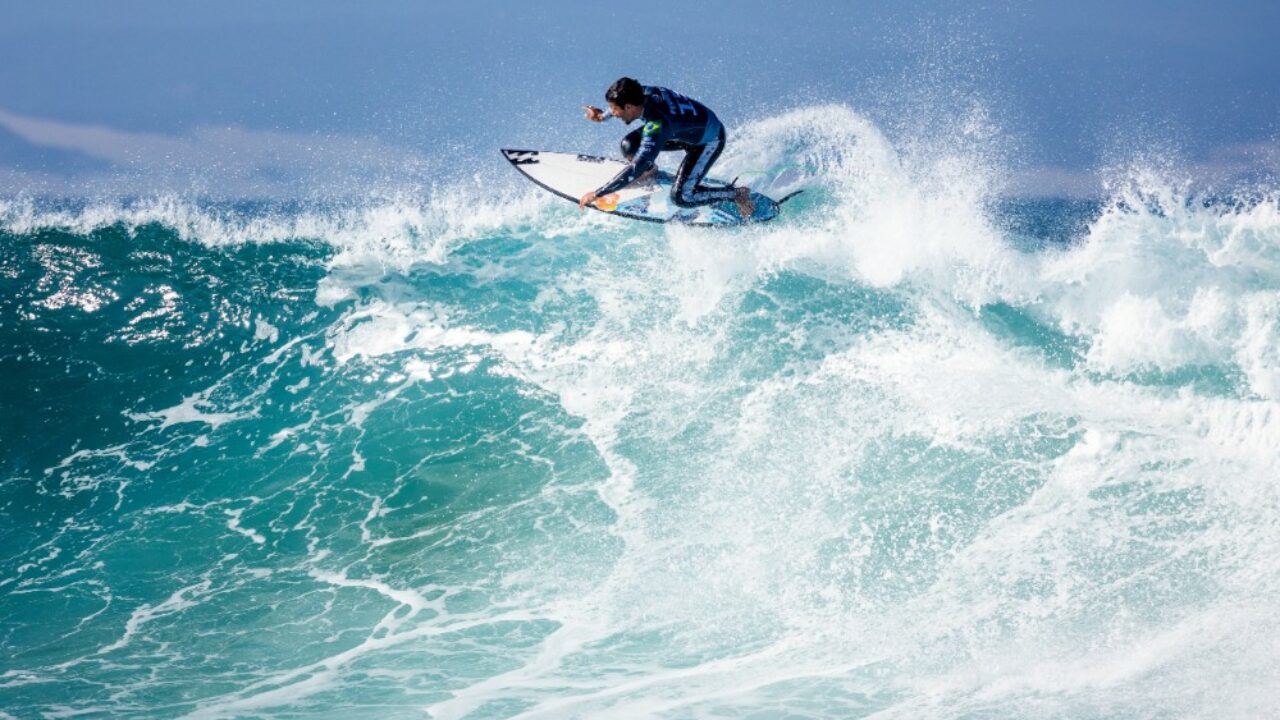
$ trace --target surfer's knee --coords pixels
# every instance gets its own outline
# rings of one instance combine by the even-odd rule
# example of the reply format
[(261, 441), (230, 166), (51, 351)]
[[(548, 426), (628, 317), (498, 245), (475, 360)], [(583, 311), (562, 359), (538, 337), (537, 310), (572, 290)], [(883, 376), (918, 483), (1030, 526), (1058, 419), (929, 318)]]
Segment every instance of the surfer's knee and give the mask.
[(641, 130), (638, 129), (631, 132), (626, 135), (621, 139), (620, 144), (621, 153), (628, 161), (633, 158), (639, 147), (641, 140)]
[(683, 208), (691, 208), (699, 206), (692, 196), (693, 189), (687, 185), (674, 187), (671, 194), (671, 201), (677, 206)]

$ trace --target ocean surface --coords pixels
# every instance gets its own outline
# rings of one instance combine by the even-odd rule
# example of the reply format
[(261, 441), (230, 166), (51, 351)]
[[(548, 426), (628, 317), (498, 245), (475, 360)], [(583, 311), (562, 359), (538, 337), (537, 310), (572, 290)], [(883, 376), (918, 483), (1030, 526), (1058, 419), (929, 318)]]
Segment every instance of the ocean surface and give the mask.
[(577, 210), (520, 179), (493, 150), (488, 180), (455, 179), (427, 191), (340, 202), (215, 202), (183, 197), (0, 199), (0, 718), (1263, 718), (1280, 714), (1280, 192), (1200, 194), (1168, 170), (1127, 169), (1095, 200), (1003, 198), (998, 169), (980, 156), (900, 149), (848, 108), (814, 106), (740, 127), (717, 169), (773, 194), (805, 187), (776, 222), (725, 231), (635, 223)]

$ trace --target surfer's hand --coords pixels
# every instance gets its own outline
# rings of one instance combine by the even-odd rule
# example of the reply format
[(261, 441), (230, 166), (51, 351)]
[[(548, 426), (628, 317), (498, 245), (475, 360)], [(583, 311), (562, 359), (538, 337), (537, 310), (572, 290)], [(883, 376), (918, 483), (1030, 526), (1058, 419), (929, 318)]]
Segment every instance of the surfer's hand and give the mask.
[(587, 205), (595, 202), (597, 198), (596, 192), (588, 192), (580, 198), (579, 207), (580, 211), (584, 210)]
[(604, 122), (604, 112), (602, 109), (588, 105), (584, 105), (585, 117), (589, 120), (595, 122)]

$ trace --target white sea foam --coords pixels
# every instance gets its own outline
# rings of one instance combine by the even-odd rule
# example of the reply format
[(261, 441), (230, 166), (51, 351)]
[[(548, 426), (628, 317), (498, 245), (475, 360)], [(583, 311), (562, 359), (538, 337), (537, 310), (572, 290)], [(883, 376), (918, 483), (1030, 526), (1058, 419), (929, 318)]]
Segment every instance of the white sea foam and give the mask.
[(1041, 302), (1031, 307), (1065, 331), (1088, 339), (1088, 365), (1101, 371), (1122, 373), (1145, 368), (1170, 369), (1191, 365), (1235, 365), (1247, 376), (1252, 392), (1274, 399), (1280, 391), (1280, 324), (1280, 201), (1274, 198), (1246, 205), (1203, 205), (1184, 190), (1148, 173), (1135, 173), (1113, 198), (1079, 245), (1044, 258), (1039, 274)]
[[(1280, 500), (1263, 478), (1275, 476), (1280, 415), (1274, 403), (1277, 276), (1274, 202), (1231, 208), (1198, 206), (1190, 197), (1140, 188), (1119, 193), (1076, 244), (1036, 254), (1011, 246), (988, 216), (991, 186), (965, 158), (899, 158), (873, 128), (842, 109), (819, 109), (775, 119), (760, 135), (841, 146), (826, 167), (835, 206), (726, 237), (674, 227), (655, 251), (624, 271), (596, 268), (585, 282), (604, 316), (589, 336), (564, 347), (547, 337), (506, 358), (528, 379), (558, 391), (564, 407), (605, 431), (591, 434), (603, 452), (626, 458), (613, 446), (628, 419), (653, 412), (657, 428), (691, 423), (684, 400), (701, 409), (733, 380), (698, 373), (722, 348), (726, 302), (779, 271), (797, 271), (886, 290), (908, 301), (913, 321), (904, 329), (870, 334), (811, 368), (759, 384), (713, 430), (733, 439), (711, 456), (691, 458), (683, 509), (646, 502), (630, 479), (623, 514), (628, 545), (608, 583), (561, 618), (571, 625), (522, 669), (478, 684), (432, 710), (451, 717), (539, 682), (570, 682), (561, 664), (611, 632), (663, 631), (668, 622), (702, 624), (679, 633), (696, 648), (740, 612), (822, 660), (696, 686), (653, 666), (639, 671), (642, 679), (536, 705), (529, 717), (564, 711), (649, 713), (752, 694), (802, 677), (821, 683), (827, 668), (891, 661), (911, 698), (885, 715), (944, 717), (994, 701), (1017, 707), (1031, 695), (1058, 697), (1061, 707), (1082, 707), (1123, 687), (1146, 699), (1146, 678), (1198, 668), (1234, 636), (1257, 622), (1251, 614), (1229, 621), (1161, 586), (1161, 573), (1173, 573), (1191, 596), (1248, 568), (1256, 587), (1275, 587), (1276, 575), (1257, 566), (1275, 543), (1242, 540), (1266, 527)], [(917, 521), (927, 533), (900, 555), (887, 586), (919, 587), (917, 599), (887, 607), (871, 585), (878, 545), (893, 526), (874, 525), (856, 499), (886, 503), (873, 489), (882, 479), (861, 475), (869, 452), (911, 436), (925, 443), (907, 463), (930, 451), (989, 466), (965, 490), (979, 500), (1004, 477), (1024, 477), (1026, 501), (985, 519), (932, 486), (947, 466), (929, 465), (925, 475), (887, 478), (933, 509)], [(979, 322), (989, 302), (1020, 306), (1086, 344), (1079, 366), (1057, 369), (1031, 350), (1006, 347)], [(1090, 376), (1089, 372), (1235, 363), (1249, 380), (1242, 397), (1217, 397)], [(989, 664), (991, 675), (965, 685), (949, 684), (953, 667)], [(743, 154), (772, 155), (739, 133)], [(1191, 696), (1179, 694), (1159, 706), (1188, 710)], [(1136, 487), (1138, 504), (1105, 500)], [(1149, 533), (1164, 550), (1149, 557), (1141, 536)], [(1116, 621), (1105, 614), (1119, 605), (1135, 615)], [(674, 308), (668, 321), (651, 317), (665, 304)], [(1146, 604), (1127, 598), (1137, 587), (1149, 595)], [(1229, 608), (1243, 598), (1228, 592), (1219, 602)], [(1157, 498), (1180, 498), (1166, 511)], [(853, 651), (843, 637), (867, 646)]]
[[(501, 664), (447, 678), (413, 678), (449, 695), (426, 708), (440, 718), (505, 707), (529, 717), (765, 714), (811, 707), (814, 714), (944, 718), (988, 714), (993, 708), (1024, 716), (1140, 715), (1251, 717), (1276, 710), (1260, 689), (1279, 665), (1270, 615), (1280, 584), (1276, 570), (1280, 412), (1277, 208), (1273, 200), (1240, 207), (1204, 206), (1162, 179), (1137, 175), (1071, 245), (1035, 252), (1012, 246), (988, 210), (998, 184), (980, 156), (916, 147), (901, 152), (870, 123), (846, 108), (820, 106), (765, 120), (738, 133), (723, 160), (726, 173), (791, 164), (757, 187), (779, 191), (811, 181), (809, 205), (768, 225), (733, 231), (639, 227), (530, 199), (477, 211), (460, 195), (267, 229), (261, 237), (321, 237), (339, 249), (315, 302), (338, 313), (317, 350), (306, 345), (274, 359), (357, 379), (366, 392), (264, 434), (257, 458), (290, 441), (322, 449), (284, 494), (297, 493), (270, 537), (301, 528), (307, 534), (303, 573), (329, 598), (317, 612), (328, 623), (336, 606), (381, 603), (349, 641), (299, 663), (278, 663), (193, 708), (194, 718), (267, 713), (403, 668), (379, 660), (407, 648), (501, 655)], [(568, 537), (606, 535), (557, 568), (490, 523), (524, 521), (533, 499), (463, 513), (448, 527), (393, 526), (398, 497), (432, 481), (412, 452), (379, 457), (378, 414), (399, 406), (412, 388), (487, 373), (513, 379), (575, 418), (569, 437), (589, 440), (608, 475), (581, 492), (564, 478), (541, 489), (537, 500), (567, 511)], [(551, 314), (565, 298), (584, 298), (581, 316), (503, 324), (419, 290), (402, 272), (441, 264), (484, 289), (511, 278), (539, 284), (534, 307)], [(435, 540), (449, 552), (478, 552), (474, 576), (502, 599), (487, 607), (450, 611), (451, 588), (429, 586)], [(1012, 306), (1079, 345), (1064, 362), (1043, 346), (1012, 341), (985, 322), (994, 305)], [(167, 425), (200, 420), (214, 439), (251, 410), (241, 402), (223, 419), (193, 395), (176, 407), (136, 418)], [(534, 247), (469, 265), (448, 265), (460, 244), (496, 233), (522, 234)], [(201, 590), (191, 585), (156, 605), (136, 607), (111, 651), (128, 647), (150, 622), (189, 607)], [(1129, 373), (1205, 366), (1222, 372), (1226, 388), (1134, 378)], [(266, 534), (240, 525), (241, 510), (218, 506), (225, 529), (265, 546)], [(332, 535), (359, 539), (354, 553), (318, 529), (334, 506), (351, 510)], [(566, 590), (563, 581), (596, 554), (609, 568)], [(289, 380), (286, 394), (302, 402), (328, 383)], [(506, 624), (550, 626), (503, 645)], [(293, 342), (272, 322), (257, 329), (261, 340)], [(804, 298), (777, 280), (820, 280)], [(546, 272), (558, 252), (583, 258)], [(526, 414), (507, 433), (541, 422)], [(550, 534), (539, 515), (532, 536)]]
[(99, 648), (98, 654), (106, 654), (127, 647), (138, 633), (149, 623), (161, 617), (181, 612), (197, 604), (202, 596), (208, 593), (213, 583), (206, 577), (201, 582), (181, 588), (175, 592), (162, 602), (155, 605), (144, 604), (134, 609), (125, 624), (123, 634), (114, 642)]
[(166, 428), (173, 425), (187, 423), (203, 423), (215, 428), (226, 423), (244, 419), (253, 415), (252, 411), (238, 412), (212, 412), (205, 409), (210, 404), (206, 393), (196, 393), (184, 398), (182, 402), (172, 407), (150, 412), (130, 414), (130, 419), (140, 422), (149, 421), (159, 421), (159, 428)]
[(127, 202), (117, 201), (92, 202), (73, 209), (57, 209), (29, 200), (0, 200), (0, 227), (14, 234), (27, 234), (46, 228), (59, 228), (83, 236), (111, 227), (120, 227), (131, 233), (152, 224), (172, 229), (181, 239), (213, 247), (252, 243), (292, 241), (320, 241), (336, 249), (335, 265), (371, 264), (380, 270), (403, 269), (418, 263), (442, 263), (454, 249), (468, 241), (523, 226), (546, 204), (548, 199), (528, 188), (499, 184), (484, 185), (478, 181), (415, 195), (405, 193), (373, 197), (362, 203), (345, 202), (334, 206), (323, 205), (295, 210), (217, 207), (176, 195)]

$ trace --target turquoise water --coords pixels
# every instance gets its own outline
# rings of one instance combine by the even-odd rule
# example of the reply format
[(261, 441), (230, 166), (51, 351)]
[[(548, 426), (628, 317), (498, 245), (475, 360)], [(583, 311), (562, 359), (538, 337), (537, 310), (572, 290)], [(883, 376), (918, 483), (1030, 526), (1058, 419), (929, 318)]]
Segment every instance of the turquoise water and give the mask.
[(724, 159), (727, 169), (788, 166), (782, 183), (809, 183), (776, 223), (730, 231), (651, 226), (584, 214), (513, 179), (489, 196), (462, 182), (419, 196), (334, 205), (217, 204), (183, 199), (0, 202), (0, 644), (0, 717), (259, 717), (1254, 718), (1277, 713), (1280, 516), (1280, 203), (1264, 190), (1247, 201), (1202, 200), (1167, 178), (1136, 174), (1099, 202), (994, 200), (985, 168), (953, 157), (899, 155), (864, 121), (840, 107), (790, 112), (747, 129)]

